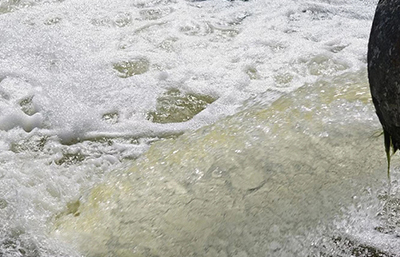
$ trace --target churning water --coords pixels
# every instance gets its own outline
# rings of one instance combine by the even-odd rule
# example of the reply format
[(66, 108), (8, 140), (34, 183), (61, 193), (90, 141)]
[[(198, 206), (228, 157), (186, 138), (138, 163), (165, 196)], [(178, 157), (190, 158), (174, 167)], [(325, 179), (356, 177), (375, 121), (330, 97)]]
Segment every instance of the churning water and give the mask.
[(367, 42), (377, 0), (251, 0), (247, 1), (125, 0), (106, 1), (72, 0), (0, 0), (0, 256), (320, 256), (400, 256), (398, 187), (399, 163), (394, 156), (392, 197), (387, 195), (386, 163), (380, 126), (371, 104), (366, 71)]

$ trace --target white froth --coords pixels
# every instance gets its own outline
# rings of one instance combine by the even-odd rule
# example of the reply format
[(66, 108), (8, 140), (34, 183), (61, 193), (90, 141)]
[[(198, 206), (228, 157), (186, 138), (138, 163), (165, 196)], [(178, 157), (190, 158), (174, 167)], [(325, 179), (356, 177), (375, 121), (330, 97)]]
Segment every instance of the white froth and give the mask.
[[(87, 132), (115, 132), (126, 133), (125, 128), (137, 122), (145, 122), (145, 113), (154, 109), (156, 100), (167, 88), (177, 88), (187, 92), (201, 93), (217, 97), (216, 106), (207, 119), (194, 117), (194, 123), (185, 128), (195, 128), (234, 112), (237, 107), (253, 93), (260, 93), (272, 89), (285, 92), (290, 91), (325, 74), (333, 75), (348, 71), (355, 71), (365, 66), (366, 45), (373, 8), (371, 3), (335, 1), (325, 2), (312, 1), (234, 2), (224, 1), (178, 2), (164, 1), (136, 2), (126, 1), (108, 2), (65, 1), (67, 2), (39, 3), (32, 7), (15, 6), (20, 10), (2, 14), (3, 56), (0, 60), (2, 67), (1, 74), (12, 74), (25, 80), (28, 87), (40, 87), (43, 91), (36, 94), (36, 98), (42, 99), (42, 114), (46, 121), (47, 127), (60, 135), (67, 134), (81, 138)], [(147, 72), (127, 78), (119, 78), (116, 71), (112, 69), (114, 63), (139, 58), (146, 59), (151, 65)], [(106, 126), (100, 122), (101, 114), (110, 109), (120, 112), (119, 126)], [(146, 134), (150, 128), (144, 126), (136, 131)], [(169, 125), (163, 125), (159, 133), (164, 129), (168, 129)]]
[[(134, 0), (94, 1), (88, 0), (42, 1), (38, 0), (0, 1), (0, 253), (18, 256), (18, 249), (4, 242), (6, 238), (25, 243), (25, 249), (30, 249), (28, 243), (44, 256), (71, 256), (75, 253), (46, 237), (46, 225), (70, 202), (75, 201), (105, 174), (118, 167), (125, 160), (135, 159), (145, 151), (154, 140), (172, 136), (213, 123), (255, 102), (268, 103), (281, 94), (292, 91), (308, 83), (314, 83), (322, 78), (330, 79), (348, 73), (354, 73), (365, 69), (367, 42), (376, 0), (322, 0), (236, 1)], [(156, 109), (157, 99), (170, 89), (177, 89), (184, 93), (207, 95), (217, 99), (204, 110), (186, 122), (161, 124), (151, 122), (146, 115)], [(149, 66), (144, 72), (125, 78), (113, 67), (117, 63), (138, 60)], [(104, 114), (117, 114), (115, 119), (105, 120)]]

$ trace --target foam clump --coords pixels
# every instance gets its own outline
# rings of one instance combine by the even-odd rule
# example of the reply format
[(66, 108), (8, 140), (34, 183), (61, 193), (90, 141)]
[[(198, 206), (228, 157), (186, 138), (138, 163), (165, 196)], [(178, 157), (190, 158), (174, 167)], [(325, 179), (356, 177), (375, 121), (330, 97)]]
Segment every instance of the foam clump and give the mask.
[(5, 131), (12, 129), (16, 127), (20, 127), (24, 129), (27, 133), (31, 131), (35, 128), (41, 127), (43, 122), (43, 116), (39, 113), (37, 113), (31, 116), (29, 116), (21, 112), (13, 112), (15, 113), (10, 113), (7, 115), (0, 117), (0, 129), (3, 130), (7, 130)]
[(36, 91), (31, 84), (18, 77), (6, 77), (0, 81), (0, 130), (9, 130), (16, 127), (20, 127), (29, 132), (38, 127), (42, 127), (44, 120), (44, 118), (42, 114), (38, 112), (40, 108), (38, 104), (34, 99)]

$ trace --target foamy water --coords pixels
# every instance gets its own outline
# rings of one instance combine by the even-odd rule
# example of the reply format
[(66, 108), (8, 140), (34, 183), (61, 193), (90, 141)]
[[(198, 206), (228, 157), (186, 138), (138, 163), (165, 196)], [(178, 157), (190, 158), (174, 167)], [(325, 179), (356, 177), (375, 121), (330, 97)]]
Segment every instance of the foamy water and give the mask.
[[(84, 254), (76, 244), (60, 239), (54, 235), (54, 223), (60, 216), (76, 214), (74, 203), (84, 200), (94, 185), (134, 164), (133, 160), (146, 153), (152, 143), (161, 139), (179, 137), (182, 133), (213, 124), (241, 111), (254, 112), (253, 108), (266, 108), (279, 97), (306, 85), (344, 85), (341, 93), (353, 101), (363, 97), (366, 115), (345, 115), (344, 103), (338, 104), (323, 121), (330, 125), (336, 116), (344, 119), (332, 124), (344, 124), (355, 119), (366, 119), (371, 130), (380, 128), (369, 104), (365, 69), (368, 38), (376, 1), (333, 0), (305, 1), (286, 0), (274, 1), (234, 1), (214, 0), (204, 1), (162, 0), (74, 1), (6, 1), (0, 0), (0, 253), (5, 256), (68, 256)], [(302, 109), (305, 113), (324, 102), (325, 98), (313, 98), (313, 106)], [(335, 137), (334, 132), (320, 131), (317, 137)], [(362, 85), (362, 89), (347, 96), (354, 84)], [(334, 98), (339, 92), (328, 90)], [(289, 119), (301, 119), (295, 115)]]

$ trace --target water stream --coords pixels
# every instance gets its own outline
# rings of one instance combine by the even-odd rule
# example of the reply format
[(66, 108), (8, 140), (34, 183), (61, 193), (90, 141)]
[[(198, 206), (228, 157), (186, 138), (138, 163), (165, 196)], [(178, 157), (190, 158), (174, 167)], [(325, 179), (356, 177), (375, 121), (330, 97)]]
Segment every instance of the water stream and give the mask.
[(400, 252), (398, 216), (398, 184), (400, 160), (394, 155), (392, 166), (392, 196), (387, 194), (386, 162), (380, 125), (371, 102), (366, 71), (366, 56), (368, 37), (377, 0), (188, 1), (184, 0), (121, 0), (115, 1), (63, 0), (0, 0), (0, 256), (335, 256), (398, 256)]
[(301, 88), (266, 106), (253, 106), (215, 124), (171, 140), (156, 143), (126, 171), (114, 173), (80, 199), (79, 206), (74, 212), (56, 220), (55, 234), (72, 241), (81, 246), (89, 256), (329, 256), (351, 256), (352, 251), (373, 251), (395, 255), (400, 249), (397, 240), (397, 224), (388, 224), (382, 216), (386, 209), (381, 206), (385, 201), (385, 161), (378, 124), (371, 105), (364, 71), (356, 74), (346, 74), (332, 82), (321, 81)]

